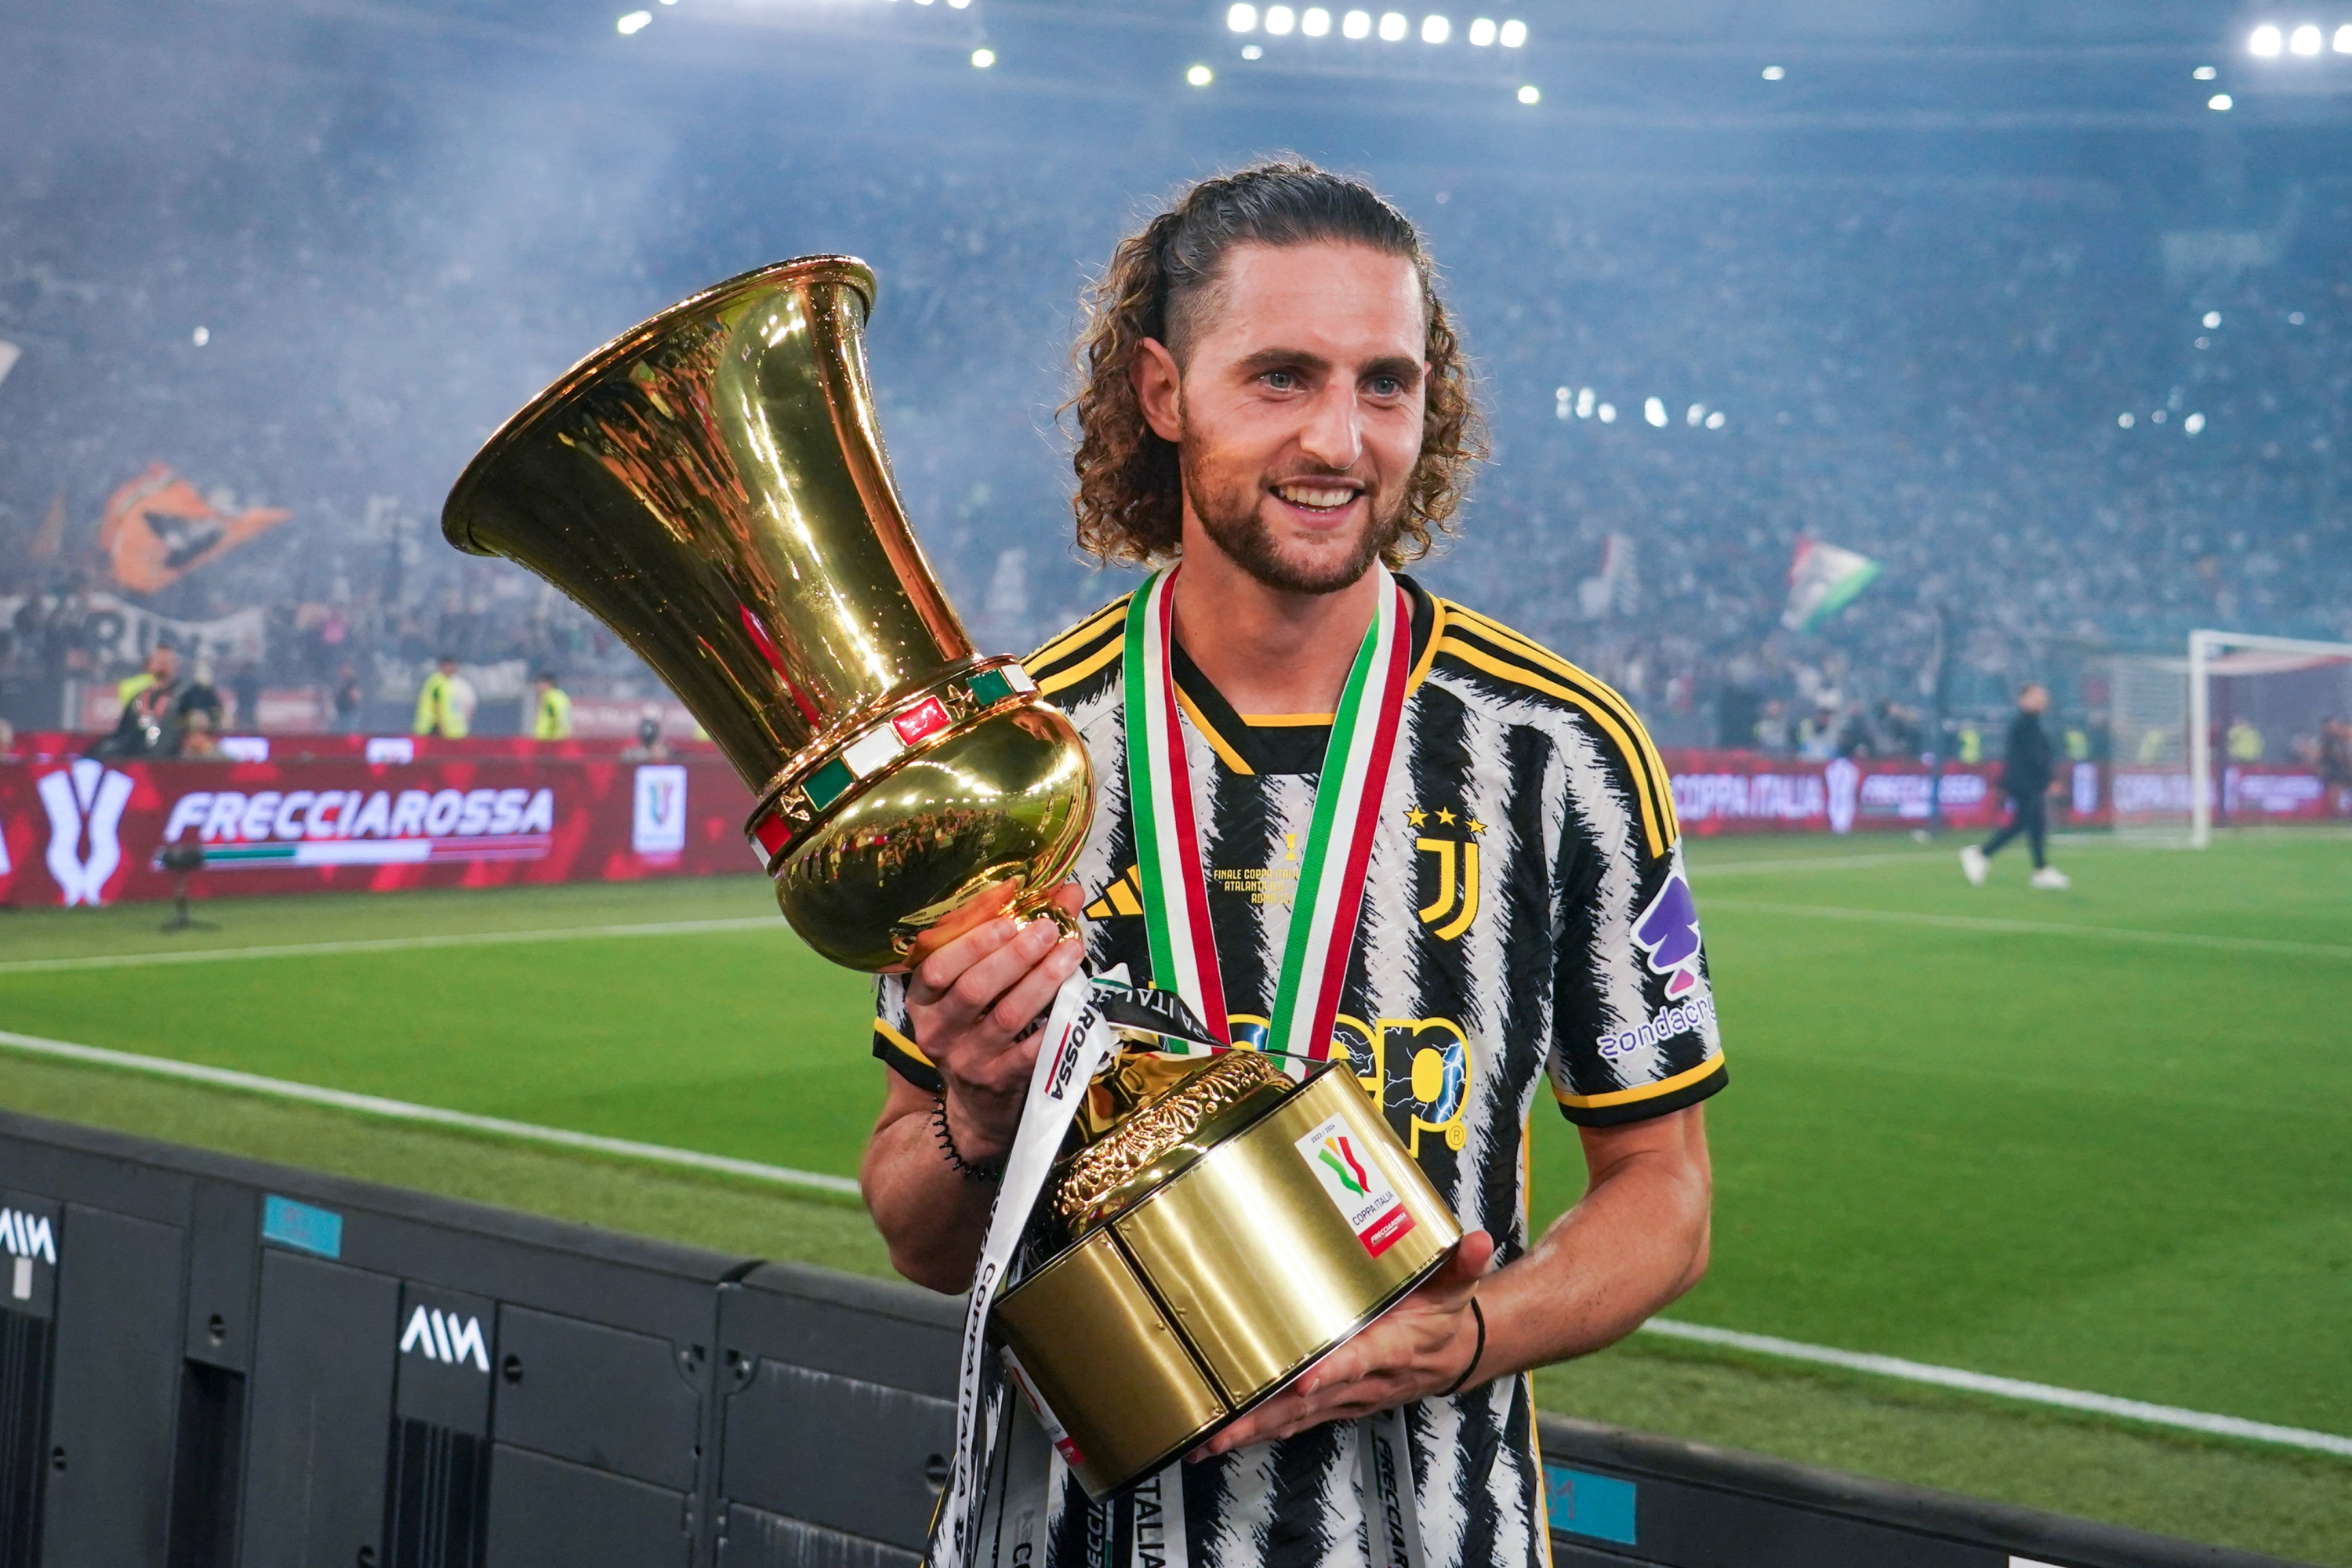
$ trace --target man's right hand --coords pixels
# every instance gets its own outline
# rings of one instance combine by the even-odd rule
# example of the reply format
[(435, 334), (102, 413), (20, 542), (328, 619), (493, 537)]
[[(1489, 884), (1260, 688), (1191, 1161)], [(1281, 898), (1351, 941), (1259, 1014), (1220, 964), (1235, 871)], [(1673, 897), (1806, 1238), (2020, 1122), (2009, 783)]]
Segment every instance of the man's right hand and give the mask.
[[(1000, 1159), (1011, 1149), (1043, 1031), (1038, 1026), (1062, 984), (1084, 961), (1084, 943), (1046, 916), (1021, 923), (1003, 913), (1011, 889), (1001, 887), (982, 893), (927, 933), (907, 983), (906, 994), (916, 1042), (941, 1076), (950, 1134), (961, 1157), (974, 1163)], [(1051, 897), (1076, 922), (1083, 900), (1079, 887), (1068, 882)]]

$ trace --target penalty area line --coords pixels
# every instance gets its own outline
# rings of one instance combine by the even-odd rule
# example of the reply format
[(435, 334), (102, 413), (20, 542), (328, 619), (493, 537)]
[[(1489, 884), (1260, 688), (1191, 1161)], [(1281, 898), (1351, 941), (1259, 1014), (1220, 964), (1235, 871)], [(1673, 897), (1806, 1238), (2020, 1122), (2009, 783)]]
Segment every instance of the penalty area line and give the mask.
[(2352, 1437), (2176, 1407), (1869, 1353), (1851, 1352), (1677, 1321), (1654, 1319), (1642, 1324), (1642, 1331), (1777, 1358), (1815, 1363), (1897, 1379), (2170, 1427), (2352, 1458)]
[(727, 1174), (767, 1183), (856, 1195), (859, 1184), (846, 1177), (466, 1112), (270, 1078), (217, 1067), (0, 1031), (0, 1046), (38, 1056), (142, 1073), (278, 1099), (324, 1106), (382, 1119), (448, 1127), (473, 1132)]
[(461, 947), (648, 936), (667, 936), (759, 929), (788, 929), (773, 915), (674, 921), (446, 934), (284, 944), (106, 954), (0, 962), (0, 975), (194, 963), (284, 957), (382, 952)]

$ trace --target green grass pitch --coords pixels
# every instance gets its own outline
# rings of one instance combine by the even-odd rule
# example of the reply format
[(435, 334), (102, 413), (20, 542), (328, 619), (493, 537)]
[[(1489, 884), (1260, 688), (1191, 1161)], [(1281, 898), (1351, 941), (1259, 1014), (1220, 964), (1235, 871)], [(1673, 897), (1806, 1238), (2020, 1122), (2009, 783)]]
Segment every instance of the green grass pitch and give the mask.
[[(2071, 892), (2029, 891), (2021, 856), (2003, 856), (1988, 888), (1967, 888), (1949, 852), (1899, 837), (1694, 843), (1690, 854), (1734, 1078), (1708, 1111), (1718, 1192), (1714, 1269), (1675, 1317), (2346, 1435), (2352, 1426), (2352, 834), (2230, 836), (2206, 854), (2062, 842)], [(852, 1173), (879, 1097), (879, 1068), (866, 1056), (866, 983), (814, 961), (778, 922), (739, 930), (66, 970), (24, 968), (39, 959), (756, 917), (771, 910), (762, 882), (735, 879), (640, 886), (220, 902), (218, 932), (159, 936), (156, 909), (0, 914), (0, 1028), (826, 1172)], [(2321, 1561), (2352, 1564), (2352, 1464), (2125, 1427), (1643, 1340), (1541, 1378), (1545, 1403), (1590, 1415)], [(0, 1055), (0, 1100), (16, 1107), (758, 1252), (879, 1271), (880, 1248), (854, 1206), (779, 1197), (737, 1185)], [(1581, 1185), (1572, 1133), (1539, 1109), (1534, 1190), (1539, 1224)]]

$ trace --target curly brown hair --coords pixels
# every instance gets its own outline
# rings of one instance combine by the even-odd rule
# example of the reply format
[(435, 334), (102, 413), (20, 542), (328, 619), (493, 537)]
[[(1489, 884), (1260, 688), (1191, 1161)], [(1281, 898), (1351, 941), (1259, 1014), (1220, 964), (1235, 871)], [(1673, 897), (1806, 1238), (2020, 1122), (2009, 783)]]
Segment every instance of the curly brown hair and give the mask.
[(1473, 401), (1469, 363), (1436, 289), (1433, 265), (1413, 223), (1367, 185), (1297, 159), (1282, 158), (1196, 183), (1139, 231), (1122, 239), (1085, 298), (1086, 324), (1074, 351), (1079, 385), (1064, 411), (1076, 413), (1076, 532), (1079, 548), (1105, 563), (1137, 564), (1174, 556), (1180, 543), (1182, 496), (1178, 447), (1150, 430), (1129, 373), (1144, 339), (1161, 341), (1182, 364), (1202, 304), (1219, 281), (1230, 250), (1245, 243), (1279, 247), (1333, 241), (1360, 244), (1412, 262), (1420, 279), (1427, 325), (1425, 358), (1429, 367), (1423, 443), (1407, 490), (1397, 539), (1382, 554), (1392, 568), (1426, 555), (1438, 534), (1451, 535), (1473, 463), (1485, 455), (1484, 430)]

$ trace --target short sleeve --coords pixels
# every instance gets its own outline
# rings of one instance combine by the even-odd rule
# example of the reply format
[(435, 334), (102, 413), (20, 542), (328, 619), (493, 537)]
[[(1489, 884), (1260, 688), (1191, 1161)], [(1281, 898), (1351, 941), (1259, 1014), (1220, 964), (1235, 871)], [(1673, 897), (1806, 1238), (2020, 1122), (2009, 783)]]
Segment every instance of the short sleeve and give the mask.
[(1582, 839), (1563, 854), (1559, 940), (1555, 956), (1554, 1028), (1549, 1068), (1554, 1094), (1569, 1121), (1584, 1126), (1616, 1125), (1663, 1116), (1704, 1100), (1726, 1087), (1727, 1076), (1697, 910), (1678, 841), (1654, 857), (1632, 838), (1622, 841)]
[(877, 978), (873, 1055), (903, 1079), (929, 1093), (938, 1094), (943, 1086), (940, 1074), (914, 1041), (912, 1022), (905, 1000), (905, 976), (886, 974)]

